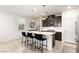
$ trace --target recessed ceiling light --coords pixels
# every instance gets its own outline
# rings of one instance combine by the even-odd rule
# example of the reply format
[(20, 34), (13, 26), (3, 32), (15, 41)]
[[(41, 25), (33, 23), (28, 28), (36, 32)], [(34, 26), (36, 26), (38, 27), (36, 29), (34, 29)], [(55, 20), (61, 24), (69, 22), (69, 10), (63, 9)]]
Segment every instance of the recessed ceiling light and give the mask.
[(66, 7), (69, 9), (72, 7), (70, 6)]
[(34, 9), (33, 7), (32, 11), (36, 11), (35, 7)]

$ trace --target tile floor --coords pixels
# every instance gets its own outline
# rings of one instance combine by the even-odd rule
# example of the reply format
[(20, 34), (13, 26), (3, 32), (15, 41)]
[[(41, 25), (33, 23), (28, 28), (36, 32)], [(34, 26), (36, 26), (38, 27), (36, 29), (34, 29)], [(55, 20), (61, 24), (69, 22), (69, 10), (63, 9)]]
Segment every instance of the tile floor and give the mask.
[[(25, 47), (24, 44), (21, 44), (21, 39), (14, 39), (16, 40), (12, 40), (4, 42), (0, 42), (0, 53), (40, 53), (40, 51), (38, 50), (35, 52), (30, 49), (30, 47), (28, 48)], [(77, 46), (73, 44), (65, 43), (63, 44), (62, 42), (58, 41), (56, 41), (56, 44), (54, 48), (52, 48), (52, 51), (46, 51), (45, 49), (44, 53), (78, 53), (79, 52), (79, 48), (77, 48)]]

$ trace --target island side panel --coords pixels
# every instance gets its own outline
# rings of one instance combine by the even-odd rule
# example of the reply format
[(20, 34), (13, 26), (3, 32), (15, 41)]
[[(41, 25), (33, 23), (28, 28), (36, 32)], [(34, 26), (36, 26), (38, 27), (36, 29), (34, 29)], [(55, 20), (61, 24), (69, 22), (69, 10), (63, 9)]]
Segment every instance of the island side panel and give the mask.
[(48, 50), (52, 50), (53, 40), (54, 42), (54, 40), (52, 35), (48, 35), (47, 38), (47, 43), (48, 41), (47, 48)]

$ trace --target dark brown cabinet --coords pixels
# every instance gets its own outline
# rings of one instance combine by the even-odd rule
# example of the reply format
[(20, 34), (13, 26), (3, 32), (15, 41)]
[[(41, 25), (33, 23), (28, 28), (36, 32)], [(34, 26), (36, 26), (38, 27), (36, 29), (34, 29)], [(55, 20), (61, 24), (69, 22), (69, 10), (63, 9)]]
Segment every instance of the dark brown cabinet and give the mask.
[(46, 25), (46, 20), (43, 20), (42, 22), (42, 26), (45, 27)]
[(55, 40), (57, 40), (61, 41), (62, 39), (62, 33), (60, 32), (56, 32), (55, 36)]
[(42, 21), (42, 26), (45, 27), (51, 27), (49, 26), (57, 27), (61, 27), (61, 16), (57, 16), (51, 15), (50, 16), (49, 15), (47, 19)]
[[(47, 19), (42, 21), (42, 26), (45, 27), (61, 27), (62, 21), (61, 20), (61, 16), (50, 15), (50, 17), (49, 15)], [(62, 39), (62, 33), (60, 32), (56, 32), (55, 36), (55, 40), (57, 40), (61, 41)]]

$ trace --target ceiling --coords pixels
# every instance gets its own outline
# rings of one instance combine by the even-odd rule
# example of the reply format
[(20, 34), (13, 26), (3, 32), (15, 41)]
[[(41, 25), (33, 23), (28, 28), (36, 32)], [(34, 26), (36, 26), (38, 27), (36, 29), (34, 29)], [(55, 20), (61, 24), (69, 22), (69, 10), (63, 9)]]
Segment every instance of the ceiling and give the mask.
[[(9, 12), (12, 13), (23, 16), (28, 17), (30, 17), (34, 15), (35, 16), (40, 16), (44, 14), (45, 11), (45, 15), (59, 14), (63, 11), (66, 10), (70, 10), (66, 7), (69, 5), (45, 5), (44, 9), (42, 5), (0, 5), (0, 10), (3, 11)], [(71, 5), (71, 9), (79, 8), (79, 5)], [(31, 11), (34, 9), (36, 9), (36, 11)]]

